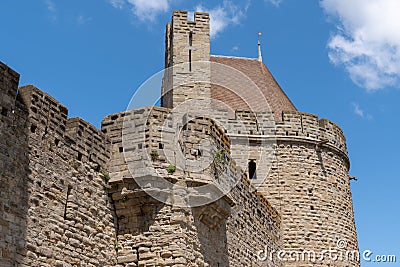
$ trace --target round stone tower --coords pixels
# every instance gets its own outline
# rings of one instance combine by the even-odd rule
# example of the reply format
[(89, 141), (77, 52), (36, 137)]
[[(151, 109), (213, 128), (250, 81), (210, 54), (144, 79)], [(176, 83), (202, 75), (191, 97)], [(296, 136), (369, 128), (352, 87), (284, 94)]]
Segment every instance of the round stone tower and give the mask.
[(285, 254), (283, 258), (286, 266), (350, 266), (360, 266), (352, 200), (352, 195), (350, 189), (350, 177), (348, 173), (350, 166), (349, 159), (347, 155), (346, 140), (342, 130), (334, 123), (325, 119), (319, 120), (316, 115), (299, 112), (283, 112), (282, 121), (276, 122), (276, 143), (275, 158), (270, 171), (260, 191), (270, 200), (280, 213), (282, 217), (282, 232)]
[[(225, 130), (231, 142), (231, 155), (241, 168), (248, 172), (249, 178), (256, 178), (259, 193), (264, 195), (278, 211), (282, 217), (283, 255), (279, 255), (285, 266), (359, 266), (358, 248), (350, 186), (350, 178), (348, 173), (350, 166), (344, 133), (337, 125), (325, 119), (320, 119), (315, 115), (299, 112), (281, 88), (262, 61), (256, 59), (216, 56), (210, 56), (209, 15), (204, 13), (195, 13), (194, 22), (188, 21), (187, 12), (174, 11), (172, 22), (167, 25), (166, 44), (166, 75), (164, 76), (162, 106), (172, 108), (194, 98), (211, 98), (223, 103), (235, 112), (235, 117), (227, 120)], [(199, 65), (201, 68), (193, 68), (192, 61), (210, 62), (217, 65), (225, 65), (241, 73), (247, 80), (238, 82), (224, 72), (215, 73), (216, 68)], [(255, 154), (263, 149), (260, 144), (273, 140), (274, 156), (268, 163), (261, 160), (262, 156)], [(232, 81), (230, 90), (213, 83), (219, 78)], [(256, 94), (260, 94), (265, 102), (259, 106), (260, 97)], [(261, 186), (257, 180), (265, 179)], [(238, 126), (245, 125), (245, 131)], [(219, 122), (225, 120), (219, 117)], [(248, 141), (243, 143), (243, 137)]]
[[(168, 108), (176, 108), (193, 99), (212, 99), (224, 104), (235, 116), (218, 117), (218, 122), (229, 127), (223, 127), (231, 143), (231, 156), (240, 168), (247, 172), (249, 179), (255, 178), (252, 183), (257, 187), (257, 193), (265, 196), (277, 210), (282, 218), (282, 237), (283, 249), (281, 253), (269, 251), (270, 256), (286, 266), (360, 266), (349, 174), (350, 163), (348, 158), (345, 137), (341, 129), (332, 122), (314, 115), (298, 111), (276, 81), (264, 63), (257, 59), (219, 56), (210, 56), (209, 16), (205, 13), (195, 13), (193, 21), (188, 21), (187, 11), (174, 11), (172, 22), (167, 24), (166, 41), (165, 73), (162, 90), (162, 106)], [(262, 144), (272, 143), (275, 155), (267, 162), (262, 159)], [(239, 79), (225, 70), (234, 69), (243, 79)], [(229, 89), (214, 81), (229, 80)], [(223, 71), (217, 72), (221, 65), (228, 66)], [(197, 107), (192, 110), (206, 109), (204, 107)]]

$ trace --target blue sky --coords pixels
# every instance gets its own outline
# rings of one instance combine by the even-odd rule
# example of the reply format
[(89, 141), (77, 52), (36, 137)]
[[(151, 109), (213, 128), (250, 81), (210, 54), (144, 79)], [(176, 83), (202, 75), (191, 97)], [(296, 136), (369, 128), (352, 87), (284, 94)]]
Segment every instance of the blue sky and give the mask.
[[(103, 116), (126, 109), (134, 90), (155, 73), (162, 70), (164, 62), (164, 35), (165, 23), (170, 20), (172, 10), (177, 9), (210, 11), (212, 18), (212, 54), (251, 57), (257, 57), (257, 32), (262, 31), (262, 45), (264, 62), (299, 110), (316, 114), (331, 119), (342, 127), (347, 137), (351, 167), (350, 173), (360, 179), (352, 184), (352, 188), (359, 241), (361, 250), (369, 249), (376, 254), (396, 254), (400, 262), (400, 232), (398, 228), (400, 182), (397, 167), (400, 149), (399, 134), (400, 96), (400, 20), (398, 14), (400, 4), (399, 0), (329, 0), (309, 1), (287, 0), (186, 1), (180, 0), (165, 1), (159, 0), (79, 0), (60, 1), (54, 0), (21, 1), (3, 0), (0, 4), (0, 20), (2, 27), (0, 47), (0, 59), (21, 74), (21, 85), (32, 84), (49, 93), (69, 108), (70, 117), (79, 116), (99, 127)], [(390, 266), (390, 264), (363, 262), (363, 266)]]

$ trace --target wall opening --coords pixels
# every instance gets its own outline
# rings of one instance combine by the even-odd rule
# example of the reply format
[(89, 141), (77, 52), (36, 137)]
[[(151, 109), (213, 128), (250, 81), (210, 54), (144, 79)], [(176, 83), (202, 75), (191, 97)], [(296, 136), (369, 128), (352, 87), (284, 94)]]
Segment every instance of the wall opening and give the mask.
[(3, 107), (1, 110), (1, 115), (6, 116), (7, 116), (8, 112), (7, 108)]
[(35, 133), (35, 132), (37, 128), (37, 126), (33, 125), (31, 125), (30, 131), (32, 132), (30, 133)]
[(248, 164), (248, 171), (249, 179), (254, 179), (258, 178), (256, 176), (256, 168), (257, 168), (255, 160), (250, 160)]
[(192, 69), (192, 52), (193, 51), (189, 50), (189, 70), (191, 73)]
[(71, 191), (72, 187), (71, 189), (71, 186), (68, 186), (67, 189), (66, 199), (64, 209), (64, 220), (68, 220), (67, 216), (67, 212), (68, 206), (69, 198)]
[(189, 35), (189, 46), (192, 46), (193, 40), (193, 32), (190, 32)]

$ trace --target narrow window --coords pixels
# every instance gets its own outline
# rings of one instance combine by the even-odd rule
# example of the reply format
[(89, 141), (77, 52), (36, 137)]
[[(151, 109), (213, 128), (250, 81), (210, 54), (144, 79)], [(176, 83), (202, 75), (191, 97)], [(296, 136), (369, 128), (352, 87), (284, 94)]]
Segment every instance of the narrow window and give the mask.
[(64, 208), (64, 220), (67, 220), (67, 214), (68, 204), (69, 198), (71, 191), (72, 187), (71, 189), (71, 185), (70, 187), (69, 185), (67, 189), (66, 200)]
[(256, 162), (254, 160), (250, 160), (248, 166), (249, 179), (256, 179)]
[(189, 46), (192, 46), (193, 40), (193, 34), (191, 31), (189, 34)]
[(192, 52), (193, 51), (189, 50), (189, 70), (191, 73), (192, 69)]

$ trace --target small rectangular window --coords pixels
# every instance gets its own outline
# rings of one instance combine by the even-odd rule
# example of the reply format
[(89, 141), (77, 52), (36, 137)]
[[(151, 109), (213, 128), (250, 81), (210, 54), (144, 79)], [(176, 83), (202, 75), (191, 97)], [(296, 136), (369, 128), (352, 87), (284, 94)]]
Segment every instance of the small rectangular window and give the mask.
[(189, 50), (189, 70), (191, 73), (192, 69), (192, 52), (193, 51)]
[(189, 46), (192, 46), (193, 42), (193, 34), (191, 31), (189, 34)]
[(256, 176), (256, 167), (257, 169), (256, 162), (254, 160), (250, 160), (248, 164), (248, 169), (249, 179), (254, 179), (258, 178)]

